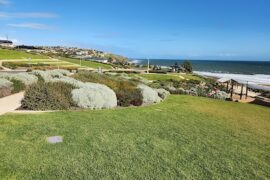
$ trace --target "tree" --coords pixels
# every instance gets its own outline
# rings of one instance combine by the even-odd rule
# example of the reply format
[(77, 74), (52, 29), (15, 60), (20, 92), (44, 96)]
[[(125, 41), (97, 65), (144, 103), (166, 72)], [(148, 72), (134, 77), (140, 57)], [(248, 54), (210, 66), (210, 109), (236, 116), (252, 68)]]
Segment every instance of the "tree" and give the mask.
[(188, 73), (192, 73), (193, 70), (192, 65), (189, 61), (185, 60), (182, 65), (183, 69), (184, 67), (185, 69)]

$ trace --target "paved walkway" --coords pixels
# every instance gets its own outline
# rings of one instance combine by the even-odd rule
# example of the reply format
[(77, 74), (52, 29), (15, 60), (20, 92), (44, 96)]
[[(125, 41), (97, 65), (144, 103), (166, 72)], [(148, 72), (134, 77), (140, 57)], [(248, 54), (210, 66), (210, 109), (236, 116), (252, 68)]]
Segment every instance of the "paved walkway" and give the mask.
[(11, 112), (17, 109), (21, 106), (21, 100), (22, 100), (24, 96), (24, 92), (22, 92), (20, 93), (14, 94), (0, 99), (0, 115), (2, 115), (6, 113)]

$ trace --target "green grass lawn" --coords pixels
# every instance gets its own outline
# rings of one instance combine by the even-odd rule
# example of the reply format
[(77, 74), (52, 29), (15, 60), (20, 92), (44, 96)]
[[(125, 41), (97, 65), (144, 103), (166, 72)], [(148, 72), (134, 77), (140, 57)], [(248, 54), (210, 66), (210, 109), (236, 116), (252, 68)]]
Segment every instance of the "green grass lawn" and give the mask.
[[(110, 64), (105, 64), (92, 61), (88, 61), (82, 60), (81, 63), (82, 63), (81, 65), (87, 67), (93, 68), (96, 69), (100, 67), (104, 69), (112, 69), (112, 66), (108, 65)], [(65, 58), (61, 58), (61, 60), (69, 62), (80, 65), (80, 60), (79, 59)]]
[[(193, 74), (180, 74), (180, 77), (181, 76), (185, 78), (186, 79), (191, 80), (195, 80), (201, 81), (205, 80), (201, 77), (197, 75)], [(175, 74), (175, 75), (179, 75), (179, 74)]]
[[(161, 80), (169, 80), (173, 79), (174, 80), (182, 80), (186, 79), (193, 80), (200, 80), (201, 82), (202, 78), (199, 77), (191, 74), (184, 74), (174, 73), (172, 74), (138, 74), (135, 76), (139, 76), (144, 78), (148, 80), (154, 80), (152, 81)], [(134, 74), (131, 74), (131, 76), (134, 76)]]
[(136, 74), (136, 76), (139, 76), (144, 78), (148, 80), (154, 80), (152, 81), (157, 80), (171, 80), (169, 79), (178, 80), (184, 80), (178, 76), (180, 75), (165, 74)]
[[(121, 108), (110, 110), (67, 112), (60, 112), (31, 115), (19, 115), (11, 114), (0, 117), (0, 179), (6, 178), (31, 179), (142, 179), (237, 179), (270, 179), (270, 108), (253, 105), (219, 101), (211, 99), (186, 96), (175, 96), (171, 95), (165, 102), (151, 106), (135, 108)], [(53, 145), (46, 142), (46, 137), (60, 135), (64, 137), (63, 143)]]
[(48, 57), (43, 55), (37, 55), (25, 52), (24, 51), (14, 50), (0, 49), (0, 61), (1, 59), (4, 60), (21, 59), (25, 59), (29, 58), (34, 59), (48, 59)]
[(43, 65), (47, 65), (49, 67), (55, 67), (59, 66), (59, 68), (71, 67), (78, 68), (79, 66), (79, 65), (65, 61), (52, 59), (35, 59), (31, 60), (21, 60), (17, 61), (13, 60), (12, 61), (4, 62), (3, 61), (2, 66), (9, 68), (14, 69), (22, 67), (36, 67), (40, 66), (41, 67)]

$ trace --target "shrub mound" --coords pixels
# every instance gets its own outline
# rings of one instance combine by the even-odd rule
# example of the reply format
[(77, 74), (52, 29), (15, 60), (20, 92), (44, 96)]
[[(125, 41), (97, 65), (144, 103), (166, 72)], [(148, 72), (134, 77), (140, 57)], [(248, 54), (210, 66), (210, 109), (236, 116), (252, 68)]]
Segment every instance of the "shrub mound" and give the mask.
[(0, 87), (0, 98), (8, 96), (12, 94), (12, 89), (8, 87)]
[(143, 97), (141, 93), (140, 89), (137, 88), (137, 83), (126, 79), (120, 76), (121, 77), (114, 76), (110, 76), (105, 74), (101, 74), (88, 72), (81, 72), (73, 76), (74, 78), (79, 80), (83, 82), (87, 82), (98, 83), (103, 84), (109, 87), (115, 92), (117, 99), (117, 104), (120, 106), (125, 106), (123, 107), (129, 106), (131, 105), (138, 106), (142, 105), (143, 101)]
[(159, 97), (163, 99), (166, 99), (170, 94), (170, 92), (164, 89), (160, 88), (161, 89), (155, 89), (158, 94)]
[(13, 84), (12, 82), (6, 79), (0, 78), (0, 88), (4, 87), (8, 87), (11, 88)]
[(37, 77), (34, 75), (27, 73), (19, 73), (15, 74), (5, 73), (0, 73), (0, 78), (4, 78), (5, 79), (10, 80), (14, 79), (20, 81), (27, 86), (35, 83), (38, 81), (38, 77)]
[(26, 86), (22, 81), (18, 80), (13, 77), (9, 77), (5, 76), (7, 79), (0, 78), (0, 97), (4, 97), (10, 95), (14, 93), (17, 93), (25, 89), (26, 87)]
[(161, 89), (159, 88), (161, 88), (165, 89), (171, 93), (172, 94), (185, 94), (189, 95), (196, 96), (208, 97), (216, 99), (225, 100), (228, 98), (228, 94), (224, 91), (224, 87), (217, 84), (215, 83), (217, 82), (211, 79), (208, 79), (203, 82), (196, 80), (187, 80), (183, 81), (169, 80), (155, 81), (149, 85), (153, 88)]
[(74, 88), (71, 93), (72, 95), (72, 99), (76, 106), (82, 108), (97, 109), (112, 108), (117, 106), (117, 99), (115, 94), (113, 90), (112, 90), (108, 87), (104, 85), (95, 83), (86, 83), (82, 82), (70, 77), (64, 76), (64, 71), (63, 71), (59, 74), (58, 75), (59, 71), (57, 73), (52, 71), (48, 72), (38, 72), (38, 74), (43, 78), (45, 82), (60, 82), (72, 85)]
[(53, 80), (53, 78), (59, 78), (65, 76), (70, 75), (70, 72), (67, 70), (60, 69), (58, 70), (53, 70), (43, 71), (39, 70), (35, 70), (31, 73), (39, 77), (40, 78), (41, 78), (40, 80), (47, 82), (49, 82)]
[(93, 83), (85, 83), (83, 86), (78, 89), (74, 89), (72, 92), (72, 98), (77, 105), (78, 107), (92, 109), (103, 109), (112, 108), (117, 106), (117, 99), (115, 94), (113, 90), (104, 85)]
[(14, 79), (11, 79), (12, 85), (12, 93), (18, 93), (24, 90), (25, 90), (26, 86), (22, 81)]
[(143, 104), (150, 104), (157, 103), (161, 102), (162, 99), (159, 97), (158, 92), (148, 86), (143, 84), (139, 84), (138, 87), (141, 90), (143, 98)]
[(73, 104), (72, 95), (71, 97), (71, 92), (74, 87), (71, 85), (66, 83), (60, 82), (53, 82), (51, 83), (37, 83), (30, 86), (26, 90), (24, 99), (22, 101), (22, 107), (23, 109), (34, 110), (65, 110), (71, 108)]
[(11, 81), (4, 79), (0, 78), (0, 98), (10, 95), (11, 95), (12, 91), (12, 85), (13, 85)]
[[(125, 77), (125, 75), (115, 76), (110, 76), (103, 74), (88, 72), (80, 72), (69, 78), (70, 72), (65, 70), (57, 70), (41, 71), (37, 70), (30, 73), (30, 76), (34, 76), (38, 82), (29, 86), (26, 91), (24, 100), (22, 102), (22, 108), (32, 110), (64, 110), (69, 109), (72, 107), (77, 107), (91, 109), (104, 109), (113, 108), (117, 106), (121, 106), (126, 107), (131, 105), (135, 106), (139, 106), (143, 104), (147, 104), (158, 103), (168, 96), (169, 92), (163, 89), (153, 89), (143, 84), (137, 80), (133, 80)], [(16, 86), (16, 91), (23, 87), (18, 81), (12, 81)]]

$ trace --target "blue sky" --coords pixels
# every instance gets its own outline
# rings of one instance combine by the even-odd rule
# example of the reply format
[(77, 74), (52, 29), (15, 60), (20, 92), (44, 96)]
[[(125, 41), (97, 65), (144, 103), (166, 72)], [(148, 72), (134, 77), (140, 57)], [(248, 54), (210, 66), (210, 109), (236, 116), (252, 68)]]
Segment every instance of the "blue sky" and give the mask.
[(134, 1), (124, 0), (79, 0), (75, 1), (69, 0), (0, 0), (0, 37), (4, 37), (7, 33), (10, 38), (20, 44), (35, 45), (56, 45), (75, 46), (87, 48), (94, 48), (111, 52), (135, 58), (163, 58), (188, 59), (255, 60), (270, 60), (270, 0), (166, 0), (138, 0)]

